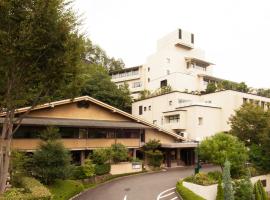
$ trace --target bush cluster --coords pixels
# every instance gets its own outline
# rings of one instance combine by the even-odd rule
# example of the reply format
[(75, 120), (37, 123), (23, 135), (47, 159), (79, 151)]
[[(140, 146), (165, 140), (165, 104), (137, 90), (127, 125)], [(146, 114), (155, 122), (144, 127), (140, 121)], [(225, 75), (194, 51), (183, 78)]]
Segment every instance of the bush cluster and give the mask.
[(157, 150), (153, 151), (154, 150), (147, 150), (149, 151), (145, 151), (145, 153), (148, 159), (148, 164), (151, 166), (156, 167), (160, 167), (163, 161), (163, 155), (161, 151)]
[(181, 182), (178, 182), (176, 186), (176, 190), (180, 196), (181, 196), (183, 200), (205, 200), (205, 199), (198, 195), (194, 193), (190, 190), (187, 188), (183, 186), (183, 181), (179, 181)]
[(102, 175), (107, 174), (109, 173), (111, 169), (111, 165), (108, 163), (104, 163), (106, 164), (96, 164), (95, 167), (95, 171), (96, 175)]
[(213, 172), (209, 172), (208, 174), (204, 173), (199, 173), (195, 175), (190, 176), (185, 178), (184, 181), (193, 183), (206, 186), (206, 185), (210, 185), (218, 183), (218, 180), (221, 179), (222, 175), (221, 172), (217, 171)]
[(22, 188), (13, 188), (4, 193), (4, 197), (0, 198), (2, 200), (11, 200), (15, 199), (26, 200), (51, 200), (52, 198), (52, 196), (49, 190), (37, 180), (33, 178), (27, 177), (22, 177), (20, 180), (20, 184)]

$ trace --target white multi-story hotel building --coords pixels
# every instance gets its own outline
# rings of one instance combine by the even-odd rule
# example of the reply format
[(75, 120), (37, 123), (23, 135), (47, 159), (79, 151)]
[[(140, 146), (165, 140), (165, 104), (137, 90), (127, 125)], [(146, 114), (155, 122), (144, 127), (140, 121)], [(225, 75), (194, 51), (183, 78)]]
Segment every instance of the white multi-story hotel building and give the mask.
[(148, 90), (152, 92), (164, 86), (171, 86), (173, 92), (148, 98), (134, 102), (132, 106), (132, 114), (146, 119), (154, 124), (159, 125), (191, 140), (199, 140), (212, 135), (218, 132), (230, 130), (229, 117), (245, 102), (252, 102), (265, 108), (268, 109), (270, 104), (270, 98), (261, 97), (253, 94), (249, 94), (230, 90), (221, 91), (209, 94), (200, 94), (200, 92), (205, 90), (209, 82), (217, 82), (223, 80), (212, 76), (212, 70), (213, 64), (205, 59), (204, 51), (194, 47), (194, 34), (178, 29), (157, 41), (157, 49), (155, 53), (148, 57), (144, 65), (132, 68), (127, 68), (123, 70), (112, 73), (112, 81), (119, 85), (125, 83), (129, 84), (132, 95), (136, 100), (139, 96), (139, 92), (143, 90)]
[(169, 85), (174, 89), (181, 91), (201, 91), (205, 90), (207, 83), (211, 80), (220, 80), (212, 76), (212, 66), (213, 64), (205, 60), (204, 51), (194, 47), (194, 34), (179, 29), (158, 40), (156, 52), (148, 57), (145, 64), (139, 66), (112, 72), (112, 81), (119, 85), (126, 83), (128, 84), (133, 97), (136, 99), (139, 92), (146, 89), (152, 92), (163, 86)]

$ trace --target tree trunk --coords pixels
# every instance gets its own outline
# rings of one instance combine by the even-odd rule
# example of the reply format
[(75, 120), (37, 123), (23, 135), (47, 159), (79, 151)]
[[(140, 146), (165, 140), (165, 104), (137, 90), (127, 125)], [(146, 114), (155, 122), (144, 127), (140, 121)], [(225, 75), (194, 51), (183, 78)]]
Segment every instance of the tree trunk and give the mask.
[(14, 111), (11, 111), (6, 114), (4, 123), (3, 123), (1, 139), (0, 148), (0, 194), (2, 194), (5, 190), (8, 177), (9, 167), (10, 158), (11, 150), (11, 144), (13, 128), (13, 125)]

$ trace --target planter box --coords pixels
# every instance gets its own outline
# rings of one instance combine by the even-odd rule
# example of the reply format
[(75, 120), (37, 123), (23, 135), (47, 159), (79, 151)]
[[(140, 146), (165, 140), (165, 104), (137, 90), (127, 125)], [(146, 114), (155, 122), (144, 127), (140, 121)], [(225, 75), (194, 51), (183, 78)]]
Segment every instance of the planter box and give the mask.
[(120, 174), (130, 173), (141, 172), (142, 170), (142, 163), (134, 162), (135, 163), (127, 162), (122, 162), (117, 164), (113, 164), (111, 165), (111, 169), (110, 173), (113, 175)]
[(194, 192), (196, 194), (208, 200), (214, 200), (216, 199), (217, 189), (217, 184), (212, 185), (208, 186), (204, 186), (188, 182), (183, 182), (183, 186)]

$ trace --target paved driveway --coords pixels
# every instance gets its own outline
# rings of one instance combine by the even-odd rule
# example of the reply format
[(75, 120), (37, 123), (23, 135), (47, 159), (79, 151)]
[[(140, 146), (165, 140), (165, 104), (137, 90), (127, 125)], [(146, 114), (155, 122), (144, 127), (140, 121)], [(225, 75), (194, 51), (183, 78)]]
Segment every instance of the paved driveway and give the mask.
[[(178, 200), (174, 189), (176, 182), (180, 179), (190, 175), (194, 172), (194, 168), (178, 168), (170, 169), (166, 171), (157, 173), (143, 174), (135, 176), (127, 177), (117, 180), (108, 183), (89, 190), (83, 193), (79, 196), (74, 199), (79, 200)], [(202, 171), (208, 171), (217, 170), (217, 167), (203, 167)]]

